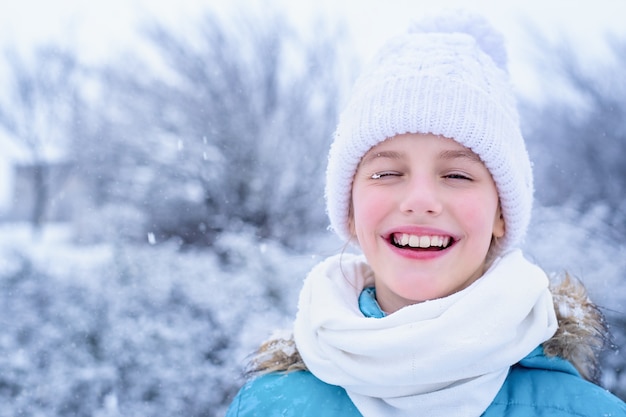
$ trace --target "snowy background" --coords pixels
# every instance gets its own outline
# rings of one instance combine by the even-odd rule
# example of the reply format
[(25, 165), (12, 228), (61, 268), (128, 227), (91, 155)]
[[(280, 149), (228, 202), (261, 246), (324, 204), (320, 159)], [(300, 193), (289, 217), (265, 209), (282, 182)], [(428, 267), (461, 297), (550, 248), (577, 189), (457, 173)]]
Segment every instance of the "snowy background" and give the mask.
[[(0, 86), (0, 349), (0, 416), (221, 416), (239, 386), (247, 355), (276, 329), (290, 327), (301, 282), (314, 263), (343, 249), (343, 244), (327, 233), (322, 194), (325, 160), (338, 112), (359, 66), (387, 37), (404, 28), (412, 16), (428, 11), (413, 1), (307, 2), (229, 2), (185, 0), (177, 2), (117, 1), (99, 2), (28, 0), (0, 5)], [(626, 152), (626, 79), (626, 34), (617, 2), (566, 2), (506, 4), (484, 1), (473, 6), (490, 17), (510, 42), (512, 79), (519, 94), (524, 130), (536, 172), (537, 203), (525, 249), (529, 257), (551, 272), (569, 271), (583, 281), (609, 321), (614, 339), (603, 359), (602, 385), (626, 399), (626, 168), (621, 158)]]

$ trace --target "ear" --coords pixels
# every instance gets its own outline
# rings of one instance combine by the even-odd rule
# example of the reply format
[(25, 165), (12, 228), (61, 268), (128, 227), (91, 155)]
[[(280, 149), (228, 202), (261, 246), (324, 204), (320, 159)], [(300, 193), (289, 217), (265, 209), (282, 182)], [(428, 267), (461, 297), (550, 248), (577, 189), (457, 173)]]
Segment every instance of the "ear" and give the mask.
[(505, 233), (505, 223), (504, 219), (500, 205), (499, 204), (495, 214), (492, 235), (497, 238), (501, 238)]

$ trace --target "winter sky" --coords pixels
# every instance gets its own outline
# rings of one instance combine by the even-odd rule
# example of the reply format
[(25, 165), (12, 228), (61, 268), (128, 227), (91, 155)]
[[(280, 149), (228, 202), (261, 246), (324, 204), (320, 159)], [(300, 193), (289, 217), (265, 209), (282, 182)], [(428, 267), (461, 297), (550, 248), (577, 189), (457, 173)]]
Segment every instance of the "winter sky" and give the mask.
[[(589, 56), (589, 62), (602, 58), (604, 36), (608, 31), (626, 38), (626, 26), (622, 23), (626, 12), (626, 2), (611, 0), (515, 0), (506, 2), (497, 0), (477, 0), (470, 2), (463, 0), (273, 0), (272, 4), (280, 4), (299, 25), (306, 25), (314, 15), (335, 17), (340, 15), (348, 26), (361, 53), (367, 58), (390, 36), (404, 30), (413, 19), (442, 7), (451, 8), (461, 7), (482, 13), (505, 35), (509, 47), (510, 69), (513, 81), (520, 91), (531, 95), (537, 93), (536, 77), (526, 63), (532, 53), (528, 39), (526, 25), (530, 23), (550, 38), (566, 37)], [(107, 55), (133, 44), (137, 38), (135, 28), (138, 20), (154, 15), (184, 32), (191, 21), (208, 5), (226, 11), (239, 6), (263, 11), (269, 1), (257, 0), (72, 0), (25, 0), (15, 1), (1, 0), (0, 5), (0, 48), (13, 45), (26, 52), (34, 44), (49, 41), (57, 41), (75, 48), (85, 61), (105, 59)], [(0, 135), (0, 212), (9, 194), (6, 178), (10, 177), (7, 165), (11, 151)], [(5, 83), (6, 69), (0, 65), (0, 87)]]
[[(369, 55), (388, 37), (405, 28), (411, 20), (442, 7), (450, 8), (461, 7), (483, 13), (508, 39), (513, 67), (517, 68), (526, 53), (525, 44), (524, 22), (530, 22), (552, 38), (563, 33), (582, 47), (596, 54), (606, 31), (626, 35), (626, 27), (623, 23), (623, 17), (626, 13), (626, 2), (611, 0), (513, 0), (509, 1), (489, 0), (368, 0), (142, 0), (21, 0), (0, 2), (0, 44), (15, 44), (27, 47), (33, 43), (48, 40), (58, 40), (77, 47), (85, 57), (95, 59), (128, 44), (135, 36), (135, 23), (142, 18), (153, 15), (185, 30), (190, 20), (208, 5), (224, 11), (235, 8), (247, 8), (261, 10), (269, 3), (281, 5), (296, 21), (305, 26), (313, 15), (342, 16), (354, 34), (363, 53)], [(520, 74), (513, 75), (522, 78)]]

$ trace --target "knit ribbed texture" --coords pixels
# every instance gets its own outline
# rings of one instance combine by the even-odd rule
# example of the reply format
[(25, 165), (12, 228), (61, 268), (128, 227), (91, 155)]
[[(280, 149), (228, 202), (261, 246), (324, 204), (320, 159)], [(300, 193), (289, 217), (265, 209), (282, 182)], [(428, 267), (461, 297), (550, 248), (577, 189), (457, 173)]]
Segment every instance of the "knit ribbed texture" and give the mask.
[[(499, 252), (519, 245), (523, 239), (530, 219), (533, 196), (533, 190), (531, 166), (520, 129), (514, 94), (506, 70), (502, 38), (481, 19), (463, 15), (461, 20), (456, 15), (453, 23), (462, 30), (471, 32), (474, 27), (481, 38), (449, 28), (450, 19), (444, 17), (432, 24), (430, 30), (445, 28), (448, 32), (416, 32), (404, 34), (389, 41), (365, 70), (355, 84), (351, 97), (340, 119), (329, 155), (326, 188), (327, 211), (331, 222), (331, 228), (343, 239), (350, 240), (348, 219), (353, 177), (361, 159), (369, 149), (388, 138), (405, 133), (417, 133), (441, 135), (453, 139), (476, 153), (488, 168), (496, 184), (505, 221), (505, 234), (499, 241)], [(495, 60), (481, 46), (493, 48)], [(485, 35), (490, 42), (484, 42)]]

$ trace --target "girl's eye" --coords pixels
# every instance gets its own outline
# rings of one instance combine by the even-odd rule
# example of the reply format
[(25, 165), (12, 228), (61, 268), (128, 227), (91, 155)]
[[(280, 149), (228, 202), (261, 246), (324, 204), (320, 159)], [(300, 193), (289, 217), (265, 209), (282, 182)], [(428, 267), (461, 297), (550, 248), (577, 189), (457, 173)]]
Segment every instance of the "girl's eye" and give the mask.
[(371, 175), (370, 178), (373, 179), (380, 179), (384, 177), (397, 176), (401, 175), (400, 174), (396, 172), (382, 171), (384, 172), (377, 172)]
[(445, 175), (445, 178), (452, 179), (467, 180), (471, 181), (473, 179), (467, 175), (460, 173), (452, 173), (450, 174)]

